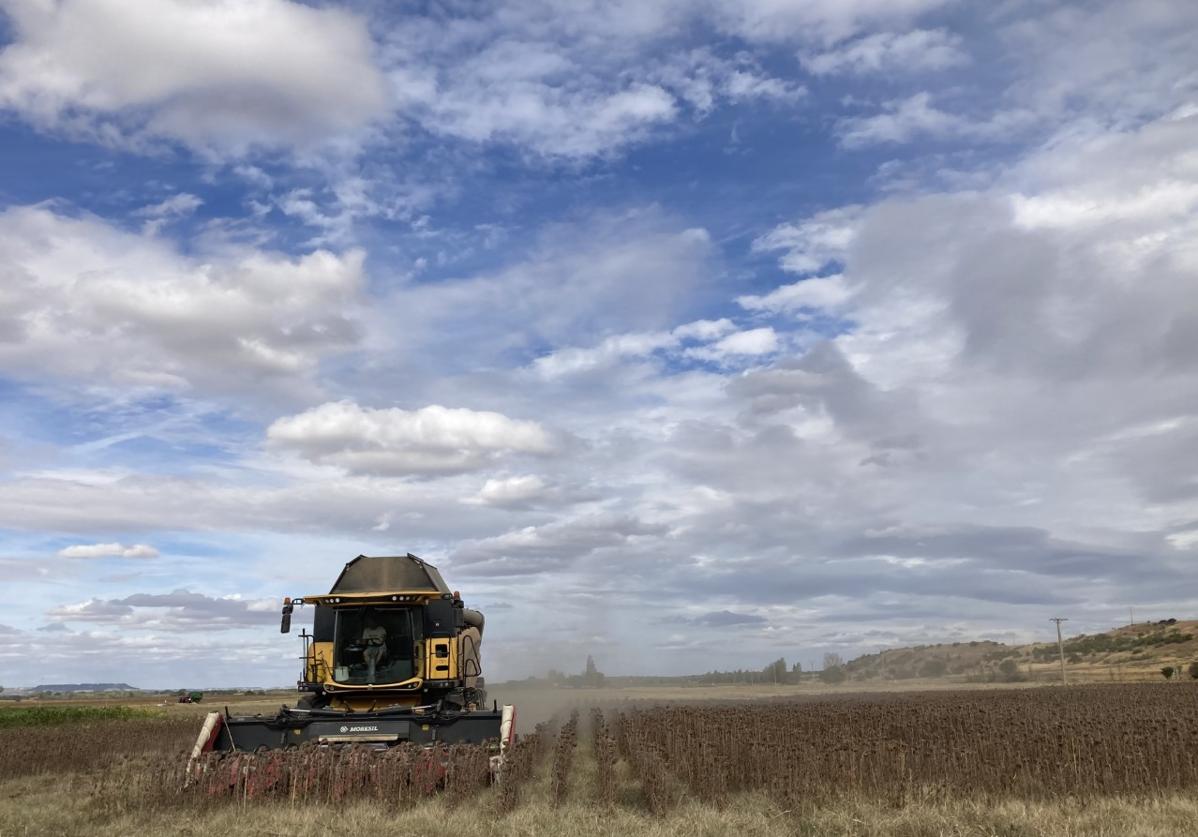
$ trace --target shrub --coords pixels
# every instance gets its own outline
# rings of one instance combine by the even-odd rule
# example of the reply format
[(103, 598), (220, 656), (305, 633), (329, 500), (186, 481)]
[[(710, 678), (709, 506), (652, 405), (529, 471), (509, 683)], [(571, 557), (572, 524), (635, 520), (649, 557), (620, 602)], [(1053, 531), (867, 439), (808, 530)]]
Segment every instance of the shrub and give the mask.
[(822, 682), (829, 684), (838, 684), (844, 682), (847, 676), (842, 666), (835, 665), (825, 668), (820, 672), (819, 677)]
[(944, 675), (947, 670), (947, 664), (944, 660), (936, 659), (932, 659), (924, 662), (920, 669), (920, 676), (925, 677), (939, 677)]
[(1160, 669), (1162, 675), (1166, 680), (1170, 680), (1173, 676), (1175, 672), (1175, 668), (1172, 666), (1165, 666)]
[(1018, 663), (1014, 658), (1008, 658), (999, 663), (999, 673), (1003, 681), (1008, 682), (1019, 682), (1024, 679), (1023, 675), (1020, 673)]

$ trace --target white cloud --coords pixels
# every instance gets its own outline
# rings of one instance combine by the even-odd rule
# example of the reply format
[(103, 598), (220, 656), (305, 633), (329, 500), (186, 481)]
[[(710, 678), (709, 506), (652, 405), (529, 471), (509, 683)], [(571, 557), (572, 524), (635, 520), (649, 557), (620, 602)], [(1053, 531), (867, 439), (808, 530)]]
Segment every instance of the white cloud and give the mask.
[[(426, 355), (441, 358), (455, 368), (490, 365), (509, 354), (544, 355), (569, 346), (593, 346), (613, 335), (632, 334), (624, 348), (629, 350), (694, 313), (714, 300), (714, 246), (705, 231), (680, 226), (675, 220), (653, 207), (616, 214), (598, 214), (570, 224), (553, 224), (544, 230), (523, 259), (480, 274), (437, 282), (413, 283), (399, 287), (377, 311), (379, 335), (384, 333), (398, 359)], [(575, 362), (585, 369), (602, 359), (587, 353), (560, 358), (564, 368)], [(384, 329), (383, 318), (402, 318), (404, 329)], [(426, 371), (413, 366), (409, 375), (422, 376)], [(619, 352), (619, 340), (608, 348)]]
[(696, 358), (715, 361), (727, 361), (747, 357), (766, 355), (776, 352), (780, 346), (777, 333), (770, 326), (755, 329), (735, 332), (709, 345), (688, 349), (685, 354)]
[(214, 630), (261, 626), (277, 620), (281, 604), (279, 599), (247, 600), (238, 595), (214, 597), (181, 589), (165, 594), (138, 593), (116, 599), (93, 598), (83, 602), (59, 606), (49, 611), (48, 616), (63, 622), (125, 625), (154, 630), (187, 632), (199, 629)]
[(671, 331), (672, 335), (682, 340), (694, 339), (704, 342), (717, 339), (735, 330), (735, 326), (733, 322), (725, 317), (717, 320), (699, 320), (676, 327)]
[[(620, 89), (564, 89), (540, 80), (511, 78), (487, 69), (454, 81), (441, 90), (413, 84), (405, 78), (395, 84), (406, 93), (400, 103), (428, 129), (475, 142), (508, 142), (543, 155), (579, 158), (605, 154), (643, 137), (652, 127), (672, 121), (678, 115), (674, 98), (663, 87), (639, 82)], [(470, 73), (469, 60), (453, 72)]]
[(112, 557), (135, 558), (155, 558), (159, 556), (158, 550), (148, 544), (137, 544), (129, 546), (114, 542), (114, 543), (80, 544), (69, 546), (59, 551), (58, 555), (67, 558), (90, 559)]
[(552, 436), (536, 422), (512, 419), (499, 413), (433, 405), (416, 410), (364, 408), (350, 401), (327, 403), (294, 416), (278, 419), (268, 428), (267, 437), (273, 446), (296, 450), (313, 462), (338, 466), (352, 472), (394, 475), (452, 473), (478, 469), (502, 455), (517, 453), (545, 455), (557, 448)]
[(943, 138), (963, 134), (968, 130), (970, 123), (962, 117), (939, 109), (931, 104), (931, 96), (926, 90), (902, 100), (896, 100), (886, 103), (884, 112), (868, 116), (844, 120), (842, 141), (845, 146), (852, 148), (878, 144), (907, 142), (915, 137)]
[(240, 154), (255, 145), (301, 147), (356, 131), (386, 109), (383, 81), (371, 60), (372, 45), (364, 23), (343, 10), (311, 7), (287, 0), (246, 0), (233, 4), (214, 0), (63, 0), (52, 4), (38, 0), (15, 0), (7, 4), (15, 38), (0, 54), (0, 102), (40, 126), (84, 134), (103, 141), (134, 142), (139, 134), (176, 140), (202, 152)]
[(643, 539), (663, 535), (666, 528), (624, 515), (593, 514), (540, 526), (528, 526), (492, 537), (463, 542), (451, 556), (451, 562), (458, 571), (477, 576), (527, 575), (565, 567), (578, 559), (589, 556), (597, 551), (630, 546)]
[(652, 76), (701, 114), (706, 114), (723, 103), (770, 102), (781, 104), (793, 104), (806, 95), (806, 89), (796, 82), (769, 75), (743, 52), (734, 59), (723, 58), (708, 49), (697, 49), (667, 61)]
[(142, 230), (144, 235), (153, 235), (157, 233), (167, 224), (173, 220), (193, 214), (203, 203), (202, 199), (189, 193), (178, 193), (155, 204), (143, 207), (133, 214), (149, 219), (143, 224)]
[[(0, 358), (34, 400), (6, 403), (0, 521), (9, 534), (0, 572), (14, 589), (14, 624), (31, 624), (48, 610), (111, 634), (3, 632), (0, 674), (23, 676), (31, 653), (66, 671), (114, 660), (186, 660), (188, 678), (206, 652), (186, 638), (211, 617), (249, 630), (277, 619), (277, 599), (261, 610), (167, 593), (130, 600), (128, 587), (195, 585), (234, 564), (246, 590), (276, 590), (281, 566), (299, 589), (328, 589), (328, 568), (359, 552), (410, 549), (437, 562), (466, 593), (513, 605), (489, 615), (489, 677), (519, 676), (560, 661), (608, 647), (618, 669), (691, 671), (831, 646), (848, 654), (881, 644), (979, 637), (1067, 609), (1082, 631), (1113, 622), (1130, 602), (1165, 617), (1194, 609), (1198, 484), (1187, 464), (1198, 447), (1195, 142), (1188, 5), (1011, 4), (987, 13), (985, 37), (1044, 49), (1015, 52), (975, 73), (924, 77), (940, 126), (867, 126), (885, 135), (965, 141), (960, 153), (896, 148), (898, 164), (939, 173), (904, 196), (813, 214), (824, 191), (751, 178), (736, 189), (767, 188), (769, 199), (712, 221), (710, 236), (659, 210), (576, 217), (525, 238), (521, 205), (537, 188), (504, 189), (515, 260), (499, 264), (447, 237), (442, 262), (487, 266), (449, 279), (432, 251), (420, 279), (397, 276), (388, 265), (411, 263), (402, 243), (384, 244), (369, 306), (351, 280), (277, 321), (302, 258), (154, 241), (56, 211), (45, 225), (4, 216)], [(549, 119), (497, 120), (490, 141), (519, 142), (539, 153), (600, 147), (578, 127), (536, 128), (641, 83), (673, 96), (676, 123), (730, 103), (735, 71), (768, 82), (767, 64), (726, 57), (756, 37), (787, 54), (863, 56), (868, 44), (890, 75), (865, 79), (865, 93), (908, 99), (888, 38), (869, 40), (887, 13), (879, 5), (811, 4), (766, 15), (779, 31), (725, 28), (716, 68), (676, 62), (693, 75), (667, 81), (661, 68), (701, 12), (618, 2), (485, 8), (481, 19), (412, 29), (425, 42), (404, 66), (436, 91), (456, 82), (453, 63), (508, 34), (526, 58), (471, 68), (470, 84), (527, 86), (532, 107), (549, 103)], [(303, 406), (350, 396), (349, 419), (290, 415), (303, 432), (263, 450), (241, 411), (128, 445), (145, 423), (177, 419), (176, 407), (140, 403), (131, 380), (171, 367), (196, 392), (257, 392), (280, 381), (326, 385), (336, 396), (305, 392)], [(119, 578), (108, 564), (45, 556), (46, 541), (105, 548), (135, 532), (164, 532), (200, 559), (177, 581), (178, 563), (147, 560)], [(506, 428), (480, 441), (473, 409), (458, 428), (417, 410), (367, 410), (358, 404), (465, 404), (501, 417), (528, 417), (553, 440), (546, 454), (520, 447)], [(748, 295), (739, 241), (789, 193), (798, 219), (760, 235), (753, 251), (781, 260), (793, 283)], [(215, 351), (226, 327), (271, 349), (304, 351), (300, 372), (264, 377), (241, 357)], [(985, 103), (1032, 110), (1046, 134), (1029, 150), (968, 145), (1001, 134)], [(36, 443), (22, 429), (54, 410), (43, 437), (59, 432), (61, 380), (73, 389), (114, 388), (120, 404), (71, 406), (71, 439)], [(155, 278), (149, 286), (180, 299), (175, 319), (109, 313), (141, 295), (120, 284), (83, 292), (112, 275)], [(238, 636), (218, 658), (214, 683), (292, 656), (291, 645), (247, 649)], [(697, 636), (660, 638), (660, 623), (727, 624), (759, 617), (734, 653)], [(314, 186), (290, 207), (331, 237), (344, 228)], [(555, 167), (553, 191), (584, 185), (631, 175), (605, 166)], [(74, 352), (29, 339), (29, 329), (45, 322), (74, 329)], [(256, 257), (281, 266), (273, 287), (239, 272)], [(835, 336), (824, 336), (801, 311), (812, 306), (836, 314)], [(662, 120), (606, 133), (613, 146), (671, 123)], [(301, 185), (270, 161), (278, 199)], [(325, 315), (354, 325), (347, 340), (328, 340)], [(529, 375), (537, 357), (583, 374)], [(345, 205), (366, 206), (376, 194), (351, 187)], [(1007, 91), (987, 87), (1008, 69), (1021, 80)], [(823, 9), (830, 16), (812, 26), (782, 26)], [(234, 304), (239, 295), (255, 301), (249, 327)], [(537, 614), (552, 596), (552, 626)], [(843, 106), (868, 117), (858, 96)]]
[(571, 347), (560, 349), (536, 359), (532, 366), (537, 375), (546, 381), (612, 368), (630, 359), (647, 358), (659, 353), (668, 355), (681, 347), (684, 342), (695, 341), (706, 343), (720, 338), (736, 330), (735, 324), (727, 318), (716, 320), (699, 320), (679, 326), (668, 332), (636, 333), (614, 335), (603, 340), (599, 345), (587, 348)]
[(551, 379), (586, 372), (609, 365), (624, 359), (647, 356), (658, 350), (675, 346), (679, 340), (671, 333), (651, 333), (614, 335), (593, 348), (569, 348), (561, 349), (536, 359), (532, 365), (537, 374), (546, 379)]
[(793, 312), (805, 308), (832, 309), (844, 304), (851, 297), (851, 292), (841, 275), (814, 277), (779, 287), (765, 295), (745, 295), (737, 298), (737, 303), (746, 310), (773, 313)]
[(755, 239), (752, 246), (755, 252), (782, 250), (787, 251), (780, 261), (783, 270), (796, 273), (812, 273), (818, 271), (830, 262), (843, 260), (853, 242), (861, 210), (860, 206), (847, 206), (820, 212), (798, 223), (786, 223)]
[(916, 29), (905, 32), (880, 32), (868, 35), (825, 51), (802, 55), (801, 60), (805, 69), (817, 75), (845, 74), (902, 73), (940, 70), (968, 63), (961, 37), (942, 29), (928, 30)]
[(522, 475), (514, 477), (487, 479), (481, 490), (474, 497), (468, 498), (467, 503), (504, 507), (521, 506), (545, 496), (547, 487), (543, 479), (535, 475)]
[(907, 0), (901, 3), (856, 2), (851, 10), (838, 3), (795, 4), (758, 2), (688, 4), (670, 0), (629, 3), (567, 3), (547, 1), (492, 4), (472, 18), (452, 20), (406, 17), (382, 29), (382, 54), (400, 110), (427, 130), (471, 141), (510, 143), (538, 155), (576, 159), (609, 155), (678, 121), (689, 109), (700, 118), (719, 106), (762, 103), (793, 104), (806, 94), (801, 83), (766, 72), (748, 49), (729, 56), (712, 49), (686, 47), (687, 33), (712, 27), (749, 43), (783, 40), (805, 43), (853, 33), (880, 20), (900, 21), (942, 0)]
[(751, 47), (762, 43), (830, 44), (880, 26), (903, 24), (945, 0), (856, 0), (852, 3), (763, 0), (691, 4), (670, 0), (631, 3), (506, 2), (480, 7), (464, 17), (422, 16), (409, 9), (374, 8), (370, 27), (347, 10), (282, 0), (246, 0), (232, 9), (218, 0), (138, 0), (134, 7), (116, 0), (68, 0), (53, 6), (33, 0), (12, 0), (16, 39), (0, 56), (0, 101), (40, 126), (107, 142), (137, 146), (152, 138), (169, 138), (208, 154), (243, 155), (255, 147), (307, 149), (323, 141), (353, 147), (370, 128), (395, 133), (394, 115), (432, 132), (472, 142), (512, 144), (533, 154), (574, 159), (609, 155), (676, 121), (688, 105), (699, 116), (719, 105), (764, 102), (793, 103), (806, 92), (798, 82), (766, 73), (747, 49), (728, 57), (708, 49), (685, 49), (686, 33), (713, 29)]
[(91, 216), (69, 217), (44, 206), (12, 208), (0, 214), (0, 243), (8, 273), (0, 297), (0, 368), (12, 377), (23, 378), (36, 368), (38, 377), (176, 391), (243, 392), (260, 388), (310, 388), (321, 358), (353, 346), (359, 334), (353, 317), (362, 277), (363, 253), (318, 251), (298, 257), (232, 247), (213, 254), (185, 255), (156, 237), (132, 235)]
[(1086, 4), (1050, 3), (1015, 10), (999, 18), (996, 32), (1018, 75), (1004, 95), (1058, 125), (1061, 121), (1076, 123), (1092, 119), (1100, 131), (1113, 127), (1125, 130), (1155, 119), (1174, 108), (1193, 101), (1198, 93), (1198, 76), (1194, 75), (1193, 42), (1198, 26), (1198, 5), (1186, 2), (1154, 2), (1147, 6), (1109, 1)]
[(841, 141), (846, 148), (860, 148), (875, 145), (900, 144), (923, 138), (932, 140), (963, 139), (976, 142), (1013, 141), (1037, 119), (1033, 113), (1024, 109), (1002, 110), (980, 116), (965, 115), (940, 109), (933, 104), (931, 94), (923, 91), (904, 99), (886, 102), (882, 112), (866, 116), (846, 118), (840, 125)]
[(710, 13), (717, 25), (729, 32), (751, 40), (769, 42), (793, 40), (831, 43), (851, 36), (870, 26), (905, 21), (946, 4), (947, 0), (827, 0), (732, 0), (732, 2), (712, 2)]

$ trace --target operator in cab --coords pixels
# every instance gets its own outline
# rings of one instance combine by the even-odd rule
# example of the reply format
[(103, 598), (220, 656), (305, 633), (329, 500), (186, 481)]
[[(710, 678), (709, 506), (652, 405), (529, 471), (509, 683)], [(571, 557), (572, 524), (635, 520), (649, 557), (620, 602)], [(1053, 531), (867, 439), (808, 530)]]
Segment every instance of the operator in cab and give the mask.
[(368, 679), (371, 683), (376, 682), (376, 668), (387, 659), (386, 630), (380, 623), (372, 610), (367, 610), (364, 619), (360, 643), (363, 647), (363, 659), (368, 667)]

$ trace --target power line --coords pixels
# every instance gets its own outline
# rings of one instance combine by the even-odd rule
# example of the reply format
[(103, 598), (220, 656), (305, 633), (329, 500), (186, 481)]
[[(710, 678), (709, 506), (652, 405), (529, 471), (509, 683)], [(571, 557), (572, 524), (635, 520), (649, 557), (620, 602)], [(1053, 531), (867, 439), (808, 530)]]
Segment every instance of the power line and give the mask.
[(1065, 658), (1063, 648), (1063, 642), (1061, 628), (1061, 623), (1070, 620), (1062, 617), (1054, 617), (1049, 620), (1053, 621), (1056, 625), (1061, 674), (1062, 685), (1067, 685), (1065, 662)]

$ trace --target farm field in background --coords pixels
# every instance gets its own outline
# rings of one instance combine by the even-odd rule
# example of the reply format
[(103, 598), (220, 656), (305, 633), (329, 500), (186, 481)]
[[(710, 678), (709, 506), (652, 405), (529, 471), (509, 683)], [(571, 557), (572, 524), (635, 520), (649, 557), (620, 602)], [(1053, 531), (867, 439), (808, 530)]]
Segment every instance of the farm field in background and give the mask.
[[(1165, 835), (1185, 832), (1198, 815), (1198, 683), (823, 694), (777, 696), (768, 688), (759, 700), (727, 700), (729, 690), (684, 689), (686, 700), (647, 696), (648, 690), (592, 690), (599, 694), (519, 690), (521, 739), (511, 752), (498, 787), (487, 782), (486, 759), (478, 748), (463, 746), (432, 754), (404, 746), (385, 753), (305, 749), (211, 759), (197, 781), (184, 791), (184, 753), (194, 738), (201, 707), (164, 707), (147, 717), (101, 717), (0, 726), (0, 834), (312, 834), (338, 832), (502, 834), (609, 833), (652, 834), (1118, 834)], [(720, 692), (720, 700), (695, 700), (696, 694)], [(269, 711), (279, 701), (263, 698), (258, 709)]]

